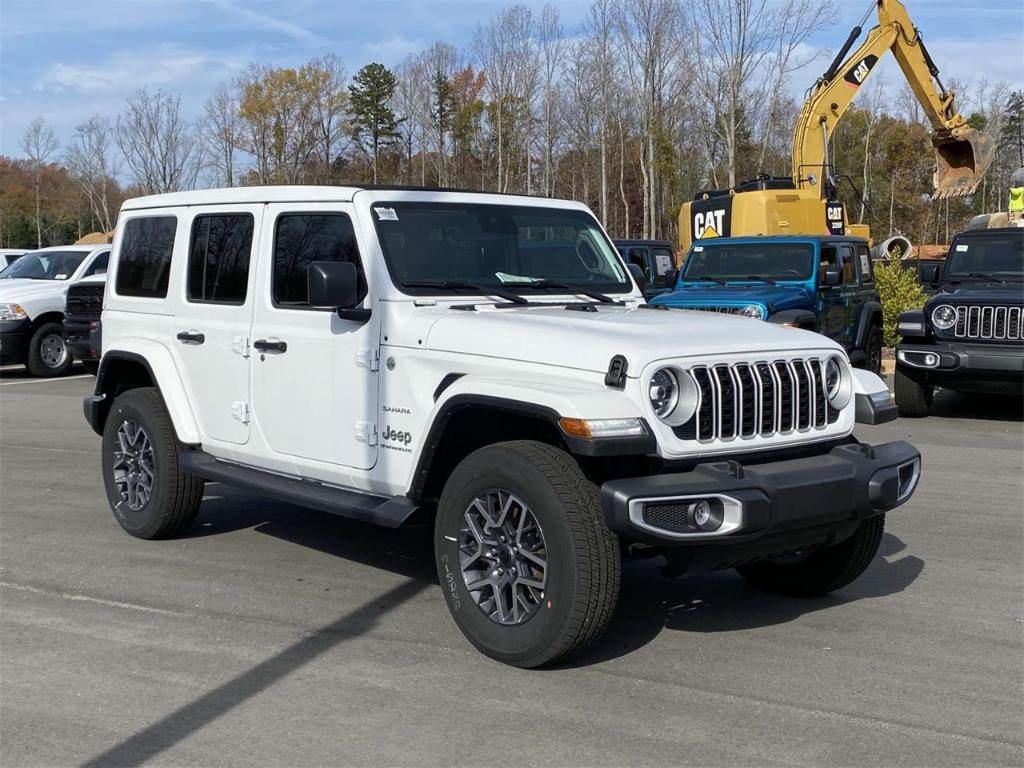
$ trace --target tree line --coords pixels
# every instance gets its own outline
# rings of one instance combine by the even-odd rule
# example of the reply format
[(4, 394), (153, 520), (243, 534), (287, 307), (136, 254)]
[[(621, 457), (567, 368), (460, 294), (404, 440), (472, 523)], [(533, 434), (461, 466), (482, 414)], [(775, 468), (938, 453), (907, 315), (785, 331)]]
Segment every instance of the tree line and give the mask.
[[(799, 110), (792, 75), (808, 64), (806, 41), (833, 17), (832, 4), (806, 0), (593, 0), (582, 26), (568, 35), (553, 4), (536, 11), (521, 4), (500, 9), (478, 27), (471, 43), (462, 49), (444, 41), (410, 55), (391, 70), (374, 61), (350, 75), (338, 55), (319, 56), (298, 67), (253, 66), (215, 88), (198, 118), (185, 115), (178, 93), (141, 88), (116, 115), (93, 115), (80, 124), (64, 147), (41, 118), (31, 123), (22, 140), (23, 159), (0, 158), (0, 247), (26, 247), (65, 242), (91, 230), (111, 231), (124, 197), (212, 186), (263, 184), (412, 184), (567, 197), (587, 202), (614, 236), (675, 238), (679, 205), (703, 189), (728, 186), (760, 174), (789, 175), (792, 124)], [(942, 242), (973, 213), (1004, 208), (1010, 173), (1024, 161), (1024, 93), (982, 83), (958, 102), (971, 105), (970, 123), (986, 130), (998, 145), (996, 161), (974, 197), (946, 202), (930, 200), (933, 159), (927, 123), (907, 87), (892, 97), (877, 81), (838, 125), (829, 154), (848, 183), (840, 187), (851, 220), (868, 222), (877, 236), (899, 231), (918, 242)]]

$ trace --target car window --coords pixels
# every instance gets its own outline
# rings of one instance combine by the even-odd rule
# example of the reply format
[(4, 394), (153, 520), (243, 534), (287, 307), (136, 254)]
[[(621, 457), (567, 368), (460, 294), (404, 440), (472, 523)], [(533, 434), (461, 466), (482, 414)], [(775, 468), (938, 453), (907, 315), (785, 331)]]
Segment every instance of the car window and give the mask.
[(96, 257), (87, 269), (83, 277), (87, 277), (98, 274), (102, 274), (106, 272), (108, 265), (110, 252), (108, 251)]
[(87, 251), (40, 251), (27, 254), (16, 262), (3, 270), (3, 279), (21, 278), (40, 280), (66, 280), (70, 278), (88, 255)]
[(646, 250), (646, 249), (634, 247), (629, 250), (628, 262), (639, 266), (648, 279), (650, 279)]
[(187, 300), (191, 302), (232, 304), (236, 305), (245, 304), (254, 227), (254, 217), (247, 213), (237, 214), (198, 215), (193, 222), (189, 255), (187, 286)]
[(841, 245), (841, 258), (842, 280), (842, 284), (856, 284), (857, 280), (854, 250), (851, 245)]
[(272, 297), (275, 305), (296, 308), (309, 307), (307, 273), (310, 264), (319, 261), (353, 262), (357, 267), (360, 300), (366, 295), (366, 283), (352, 222), (348, 215), (339, 213), (326, 214), (283, 214), (278, 217), (275, 228), (274, 269), (272, 284)]
[(130, 218), (125, 226), (117, 264), (116, 293), (120, 295), (148, 298), (166, 298), (168, 280), (178, 218), (171, 216)]
[(859, 271), (862, 283), (870, 283), (874, 281), (873, 272), (873, 265), (870, 256), (869, 248), (864, 244), (858, 244), (856, 247)]

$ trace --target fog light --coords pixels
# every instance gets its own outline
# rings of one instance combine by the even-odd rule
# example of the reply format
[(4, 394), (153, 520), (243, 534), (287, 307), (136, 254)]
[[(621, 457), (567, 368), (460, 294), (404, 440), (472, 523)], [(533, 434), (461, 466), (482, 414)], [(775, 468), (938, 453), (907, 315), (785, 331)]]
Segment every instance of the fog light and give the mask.
[(934, 367), (938, 365), (938, 357), (934, 354), (929, 353), (924, 356), (924, 364), (929, 367)]
[(721, 527), (723, 520), (723, 512), (722, 505), (716, 500), (701, 499), (689, 505), (688, 513), (692, 527), (700, 531), (714, 531)]

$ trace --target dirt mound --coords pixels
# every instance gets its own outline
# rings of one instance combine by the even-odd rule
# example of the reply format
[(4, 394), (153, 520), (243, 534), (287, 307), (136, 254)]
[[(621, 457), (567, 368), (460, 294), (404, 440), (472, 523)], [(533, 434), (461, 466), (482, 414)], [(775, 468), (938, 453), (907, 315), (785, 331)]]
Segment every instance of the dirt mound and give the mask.
[(101, 232), (93, 232), (88, 234), (77, 240), (75, 244), (95, 244), (95, 245), (112, 243), (114, 232), (112, 231), (107, 233)]

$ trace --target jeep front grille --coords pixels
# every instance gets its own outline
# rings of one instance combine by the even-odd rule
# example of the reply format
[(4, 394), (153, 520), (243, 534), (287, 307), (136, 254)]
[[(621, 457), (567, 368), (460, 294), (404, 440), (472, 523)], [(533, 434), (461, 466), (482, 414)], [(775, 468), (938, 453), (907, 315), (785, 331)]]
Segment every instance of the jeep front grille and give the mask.
[(953, 338), (1004, 341), (1019, 341), (1024, 339), (1024, 310), (1018, 306), (957, 306), (956, 310), (957, 318), (953, 329)]
[(69, 320), (84, 322), (92, 322), (100, 319), (104, 293), (104, 284), (92, 284), (90, 285), (71, 285), (68, 290), (66, 306), (66, 315)]
[(695, 385), (698, 393), (698, 403), (694, 416), (686, 423), (673, 429), (679, 439), (705, 441), (772, 436), (800, 431), (823, 430), (838, 419), (840, 412), (828, 404), (825, 392), (822, 359), (811, 358), (691, 367), (687, 373)]
[(721, 313), (728, 314), (739, 314), (743, 308), (742, 306), (684, 306), (683, 309)]

